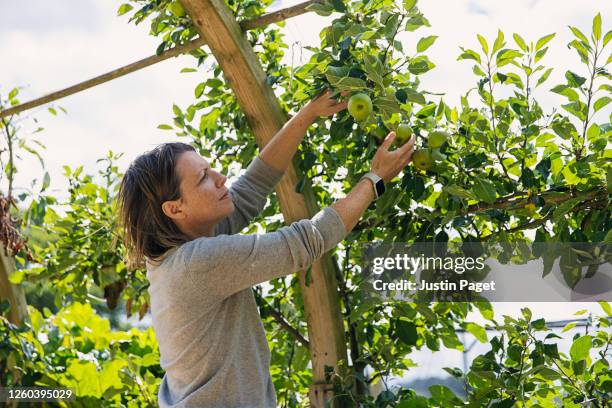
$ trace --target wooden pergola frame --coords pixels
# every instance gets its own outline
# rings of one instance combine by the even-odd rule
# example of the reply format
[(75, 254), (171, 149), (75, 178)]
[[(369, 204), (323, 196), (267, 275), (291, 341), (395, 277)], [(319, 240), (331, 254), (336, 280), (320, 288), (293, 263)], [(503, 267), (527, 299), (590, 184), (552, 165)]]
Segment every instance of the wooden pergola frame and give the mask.
[[(171, 48), (158, 55), (153, 55), (140, 60), (118, 68), (106, 73), (35, 99), (0, 111), (0, 119), (49, 103), (104, 83), (166, 60), (198, 49), (206, 44), (205, 38), (199, 37), (190, 41), (183, 45)], [(326, 0), (309, 0), (293, 6), (262, 15), (242, 22), (239, 26), (244, 30), (249, 30), (262, 27), (294, 17), (308, 12), (307, 7), (314, 3), (321, 3)]]
[[(257, 143), (261, 149), (281, 128), (288, 119), (275, 96), (255, 53), (244, 35), (244, 30), (260, 27), (308, 12), (307, 6), (326, 0), (310, 0), (239, 24), (223, 0), (180, 0), (201, 36), (184, 45), (175, 47), (160, 54), (149, 57), (80, 83), (22, 104), (0, 111), (0, 118), (7, 117), (79, 92), (178, 55), (190, 52), (206, 44), (215, 57), (246, 116)], [(325, 366), (335, 367), (340, 359), (347, 360), (347, 353), (344, 326), (339, 301), (333, 256), (328, 253), (312, 265), (309, 282), (306, 282), (306, 271), (298, 272), (308, 329), (308, 340), (312, 363), (313, 379), (309, 397), (313, 407), (324, 407), (326, 401), (332, 396), (329, 385), (325, 381)], [(297, 158), (275, 188), (286, 224), (311, 217), (319, 210), (311, 185), (306, 185), (301, 195), (294, 190), (299, 178)], [(27, 318), (27, 309), (24, 310), (25, 299), (20, 287), (10, 284), (8, 278), (12, 272), (6, 268), (0, 268), (0, 296), (12, 295), (16, 313), (14, 322), (19, 323)]]

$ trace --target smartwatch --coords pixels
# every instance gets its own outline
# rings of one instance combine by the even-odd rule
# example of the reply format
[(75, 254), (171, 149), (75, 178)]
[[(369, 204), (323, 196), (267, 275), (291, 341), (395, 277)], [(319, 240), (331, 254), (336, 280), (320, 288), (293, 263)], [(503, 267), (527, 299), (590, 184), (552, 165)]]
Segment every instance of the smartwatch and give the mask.
[(362, 180), (364, 178), (369, 179), (372, 183), (373, 185), (376, 198), (377, 199), (384, 193), (386, 189), (384, 183), (384, 181), (379, 176), (372, 172), (369, 172), (362, 176)]

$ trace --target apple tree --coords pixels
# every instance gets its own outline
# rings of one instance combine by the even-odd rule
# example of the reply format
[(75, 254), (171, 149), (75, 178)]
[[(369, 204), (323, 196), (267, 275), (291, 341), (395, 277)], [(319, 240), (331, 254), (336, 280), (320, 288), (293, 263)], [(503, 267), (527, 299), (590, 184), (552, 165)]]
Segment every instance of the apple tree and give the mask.
[[(374, 152), (388, 132), (394, 131), (404, 139), (415, 133), (418, 147), (413, 165), (389, 183), (387, 193), (371, 207), (335, 253), (335, 269), (350, 358), (327, 371), (340, 406), (498, 406), (580, 406), (586, 402), (601, 408), (610, 402), (612, 378), (609, 367), (611, 306), (601, 303), (605, 316), (592, 319), (592, 332), (576, 333), (568, 354), (560, 351), (544, 319), (534, 319), (526, 307), (519, 318), (496, 319), (490, 302), (364, 302), (359, 268), (364, 242), (503, 242), (500, 259), (509, 259), (518, 247), (527, 258), (544, 258), (547, 272), (555, 259), (563, 257), (565, 282), (571, 287), (599, 272), (594, 267), (583, 272), (581, 257), (603, 257), (608, 253), (575, 253), (573, 243), (608, 244), (610, 240), (610, 118), (603, 115), (610, 100), (609, 45), (612, 32), (603, 33), (600, 15), (595, 16), (588, 35), (571, 26), (575, 39), (568, 45), (578, 56), (564, 76), (566, 82), (548, 89), (568, 100), (548, 113), (536, 100), (536, 89), (547, 88), (553, 68), (545, 65), (547, 50), (554, 45), (554, 33), (534, 40), (498, 32), (495, 39), (477, 35), (478, 48), (461, 48), (457, 59), (473, 64), (476, 85), (461, 97), (460, 106), (451, 106), (438, 94), (422, 89), (420, 77), (436, 67), (426, 54), (439, 37), (418, 35), (419, 28), (431, 25), (414, 0), (399, 3), (389, 0), (315, 2), (308, 8), (330, 21), (319, 35), (320, 45), (296, 50), (295, 44), (288, 44), (278, 26), (260, 27), (244, 32), (284, 110), (290, 114), (325, 88), (349, 92), (361, 106), (360, 113), (345, 111), (330, 119), (320, 119), (310, 128), (296, 158), (301, 178), (294, 188), (299, 192), (311, 187), (321, 208), (351, 188), (368, 169)], [(61, 216), (38, 200), (30, 207), (31, 220), (53, 232), (54, 242), (32, 246), (37, 263), (23, 263), (19, 279), (41, 280), (57, 288), (56, 306), (67, 309), (103, 298), (111, 309), (124, 299), (128, 310), (147, 311), (145, 271), (124, 264), (125, 249), (116, 238), (117, 229), (112, 200), (120, 175), (111, 152), (104, 160), (105, 185), (98, 185), (79, 170), (66, 169), (71, 195), (69, 211)], [(246, 166), (258, 152), (248, 122), (213, 56), (205, 46), (191, 52), (197, 67), (182, 70), (203, 75), (190, 105), (172, 107), (172, 122), (159, 125), (194, 145), (203, 156), (215, 157), (225, 173), (232, 173), (235, 163)], [(256, 288), (257, 300), (272, 350), (271, 373), (282, 406), (303, 406), (312, 379), (303, 301), (296, 276), (271, 281), (269, 289)], [(466, 383), (464, 400), (442, 385), (432, 385), (428, 398), (408, 388), (387, 389), (375, 396), (369, 395), (369, 385), (406, 374), (415, 365), (409, 354), (425, 347), (435, 354), (442, 348), (465, 349), (456, 331), (465, 330), (491, 349), (476, 357), (467, 371), (448, 367), (447, 372)], [(149, 22), (152, 35), (160, 37), (158, 54), (199, 36), (188, 14), (177, 0), (132, 0), (119, 8), (119, 15), (129, 15), (132, 23)], [(79, 342), (76, 349), (97, 353), (98, 365), (78, 368), (105, 379), (105, 369), (127, 372), (118, 361), (125, 358), (122, 340), (108, 338)], [(152, 387), (161, 377), (154, 340), (133, 328), (140, 345), (124, 346), (139, 362), (138, 373)], [(225, 1), (238, 22), (264, 14), (271, 0)], [(280, 228), (278, 200), (273, 196), (250, 232)], [(41, 381), (69, 381), (79, 377), (55, 367), (30, 365), (22, 358), (23, 372), (46, 373), (57, 368), (57, 378), (45, 373)], [(48, 329), (37, 314), (38, 323), (28, 329), (27, 343), (36, 344), (36, 334)], [(3, 326), (15, 356), (20, 354), (15, 328)], [(112, 391), (95, 394), (110, 405), (127, 399)], [(299, 64), (283, 62), (286, 53), (306, 53), (308, 61)], [(555, 242), (559, 252), (538, 252), (534, 243)], [(466, 320), (475, 309), (487, 320), (487, 327)], [(61, 353), (59, 347), (46, 352)], [(133, 387), (127, 394), (138, 395)]]

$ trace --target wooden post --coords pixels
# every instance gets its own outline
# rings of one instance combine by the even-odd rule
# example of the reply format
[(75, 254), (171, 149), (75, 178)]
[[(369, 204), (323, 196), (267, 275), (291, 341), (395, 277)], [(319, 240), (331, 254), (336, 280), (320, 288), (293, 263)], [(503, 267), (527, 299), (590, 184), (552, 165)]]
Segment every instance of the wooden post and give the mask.
[(2, 244), (0, 244), (0, 299), (9, 301), (11, 308), (8, 315), (8, 320), (15, 325), (20, 325), (28, 319), (27, 305), (24, 291), (21, 286), (13, 284), (9, 280), (10, 277), (16, 270), (15, 262), (12, 256), (6, 254), (6, 251)]
[[(259, 146), (263, 147), (284, 124), (287, 119), (271, 88), (266, 82), (266, 76), (252, 48), (246, 39), (239, 25), (223, 0), (181, 0), (197, 29), (214, 55), (245, 114)], [(344, 329), (337, 291), (337, 284), (331, 258), (329, 253), (312, 265), (310, 284), (306, 286), (305, 271), (298, 272), (301, 286), (308, 328), (311, 357), (313, 368), (313, 387), (311, 391), (311, 406), (324, 408), (325, 390), (324, 365), (335, 366), (338, 360), (347, 358)], [(295, 193), (295, 186), (299, 179), (295, 165), (290, 167), (277, 186), (276, 191), (286, 223), (312, 217), (318, 210), (314, 194), (310, 186), (306, 186), (303, 194)]]

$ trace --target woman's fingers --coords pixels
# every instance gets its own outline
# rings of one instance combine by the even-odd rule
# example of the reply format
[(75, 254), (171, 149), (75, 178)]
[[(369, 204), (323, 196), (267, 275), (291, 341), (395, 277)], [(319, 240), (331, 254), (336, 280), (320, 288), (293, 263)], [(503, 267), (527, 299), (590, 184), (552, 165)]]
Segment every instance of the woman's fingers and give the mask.
[(414, 148), (414, 143), (415, 145), (416, 138), (415, 134), (412, 134), (411, 138), (402, 146), (398, 149), (402, 155), (406, 154), (411, 150)]
[(332, 106), (333, 112), (334, 113), (336, 113), (342, 110), (347, 108), (348, 104), (348, 102), (347, 101), (343, 101), (335, 104)]
[(396, 137), (396, 133), (392, 131), (393, 132), (390, 132), (384, 140), (382, 144), (379, 149), (382, 148), (383, 148), (388, 151), (389, 148), (395, 139)]

